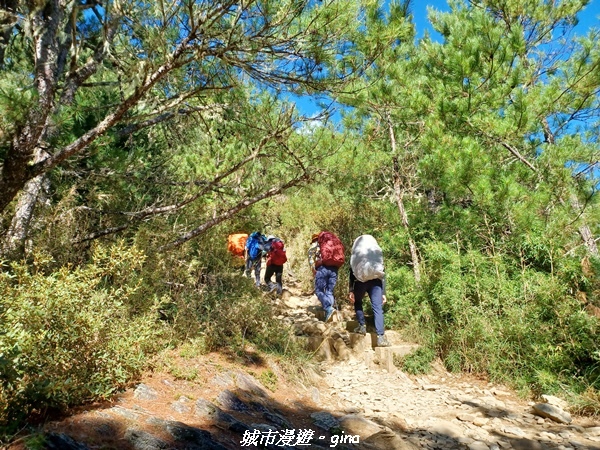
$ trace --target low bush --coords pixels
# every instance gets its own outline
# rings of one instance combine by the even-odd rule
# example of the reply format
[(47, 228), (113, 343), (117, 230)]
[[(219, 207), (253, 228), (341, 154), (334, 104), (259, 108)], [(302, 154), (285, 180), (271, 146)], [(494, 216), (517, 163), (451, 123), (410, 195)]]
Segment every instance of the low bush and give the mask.
[(94, 399), (106, 398), (125, 385), (146, 366), (147, 356), (155, 350), (160, 329), (151, 312), (132, 314), (129, 302), (140, 283), (136, 275), (144, 260), (144, 255), (122, 243), (109, 248), (97, 247), (92, 263), (80, 268), (64, 268), (45, 275), (44, 266), (51, 261), (37, 257), (34, 269), (20, 264), (13, 264), (11, 271), (0, 272), (0, 319), (2, 324), (0, 338), (0, 436), (7, 437), (29, 415), (35, 411), (42, 413), (49, 409), (60, 409)]
[[(593, 410), (590, 391), (600, 388), (600, 363), (598, 347), (598, 320), (584, 311), (581, 302), (571, 293), (575, 291), (569, 288), (573, 270), (568, 272), (569, 279), (560, 278), (561, 272), (549, 273), (534, 266), (521, 265), (508, 257), (491, 257), (477, 251), (460, 249), (440, 242), (432, 242), (422, 246), (426, 271), (419, 287), (411, 283), (409, 273), (403, 268), (389, 269), (390, 298), (394, 299), (388, 311), (388, 323), (406, 330), (421, 330), (417, 335), (426, 346), (434, 348), (449, 370), (487, 374), (492, 380), (509, 383), (527, 395), (552, 394), (568, 390), (573, 394), (588, 392), (583, 410)], [(420, 367), (415, 356), (413, 363)]]

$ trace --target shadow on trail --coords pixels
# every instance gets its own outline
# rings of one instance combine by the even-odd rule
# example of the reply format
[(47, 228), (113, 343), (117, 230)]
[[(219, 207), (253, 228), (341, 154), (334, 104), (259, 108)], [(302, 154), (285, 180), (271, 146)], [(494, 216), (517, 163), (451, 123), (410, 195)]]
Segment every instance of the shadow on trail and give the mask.
[[(329, 422), (328, 417), (339, 419), (353, 410), (328, 410), (315, 405), (310, 399), (295, 401), (293, 392), (288, 400), (278, 401), (260, 384), (255, 383), (251, 376), (246, 380), (240, 370), (234, 373), (223, 373), (223, 377), (239, 377), (235, 382), (243, 387), (230, 386), (221, 390), (214, 398), (195, 398), (185, 413), (173, 410), (173, 397), (154, 400), (138, 400), (132, 408), (110, 405), (102, 405), (87, 410), (80, 420), (46, 425), (48, 445), (44, 448), (66, 450), (82, 450), (98, 448), (104, 450), (216, 450), (248, 448), (285, 449), (303, 448), (316, 449), (322, 448), (399, 450), (423, 448), (466, 449), (464, 437), (457, 435), (457, 428), (446, 428), (442, 425), (424, 429), (416, 427), (411, 428), (391, 419), (370, 419), (385, 430), (374, 443), (373, 437), (354, 435), (342, 429), (337, 421)], [(529, 439), (513, 435), (502, 429), (488, 431), (499, 440), (508, 443), (513, 450), (540, 450), (557, 448), (550, 438)], [(491, 413), (495, 417), (509, 417), (516, 413), (500, 408), (489, 408), (475, 404), (485, 414)], [(145, 409), (152, 403), (165, 406), (161, 412), (151, 414)], [(564, 432), (566, 427), (557, 425), (543, 430), (550, 434)], [(600, 450), (600, 446), (585, 446), (590, 450)]]
[[(315, 389), (298, 383), (296, 389), (287, 393), (278, 391), (276, 396), (247, 372), (268, 367), (267, 361), (256, 352), (248, 351), (242, 355), (227, 355), (228, 359), (239, 368), (221, 370), (209, 379), (199, 380), (197, 385), (214, 387), (212, 395), (192, 397), (185, 402), (179, 401), (186, 388), (174, 383), (163, 395), (153, 399), (137, 399), (128, 402), (129, 407), (119, 406), (119, 401), (81, 408), (82, 412), (45, 425), (47, 444), (44, 448), (55, 450), (231, 450), (243, 448), (290, 449), (348, 449), (393, 450), (438, 449), (443, 450), (466, 449), (465, 428), (445, 420), (437, 420), (433, 415), (426, 428), (406, 425), (403, 420), (396, 420), (392, 417), (368, 419), (381, 427), (380, 433), (353, 434), (350, 429), (344, 430), (339, 421), (344, 416), (356, 414), (355, 407), (328, 409), (321, 404)], [(559, 448), (550, 437), (566, 431), (568, 427), (556, 424), (543, 428), (535, 428), (537, 439), (529, 439), (518, 435), (521, 424), (513, 422), (514, 426), (506, 424), (495, 428), (487, 428), (489, 435), (509, 445), (514, 450), (542, 450)], [(475, 401), (459, 400), (487, 418), (509, 419), (523, 416), (518, 412)], [(22, 443), (6, 447), (11, 450), (24, 450)], [(309, 306), (309, 313), (319, 313), (319, 306)], [(325, 387), (317, 382), (316, 386), (322, 393)], [(600, 446), (589, 446), (585, 449), (600, 450)], [(548, 434), (547, 438), (539, 435), (542, 431)], [(531, 431), (536, 425), (526, 425)]]

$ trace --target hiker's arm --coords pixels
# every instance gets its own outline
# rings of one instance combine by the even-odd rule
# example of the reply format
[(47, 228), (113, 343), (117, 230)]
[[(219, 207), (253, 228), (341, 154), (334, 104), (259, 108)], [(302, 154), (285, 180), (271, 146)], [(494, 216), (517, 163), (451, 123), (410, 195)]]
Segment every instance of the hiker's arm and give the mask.
[(348, 297), (351, 304), (354, 304), (355, 300), (354, 293), (354, 286), (356, 279), (353, 272), (351, 267), (350, 266), (349, 273), (349, 295)]

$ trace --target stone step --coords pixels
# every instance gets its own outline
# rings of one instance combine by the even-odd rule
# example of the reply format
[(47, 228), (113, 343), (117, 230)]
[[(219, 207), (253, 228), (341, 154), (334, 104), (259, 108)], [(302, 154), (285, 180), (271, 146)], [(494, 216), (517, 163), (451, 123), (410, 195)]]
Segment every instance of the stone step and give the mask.
[[(319, 306), (320, 307), (315, 307), (309, 308), (309, 313), (311, 309), (315, 316), (318, 320), (323, 321), (325, 320), (325, 311)], [(335, 311), (331, 319), (328, 323), (340, 323), (344, 321), (343, 313), (339, 311)]]
[(393, 345), (389, 347), (374, 347), (375, 361), (380, 363), (378, 364), (390, 373), (394, 373), (397, 369), (394, 363), (395, 357), (402, 357), (407, 355), (418, 348), (418, 345), (414, 344), (404, 344), (400, 345)]

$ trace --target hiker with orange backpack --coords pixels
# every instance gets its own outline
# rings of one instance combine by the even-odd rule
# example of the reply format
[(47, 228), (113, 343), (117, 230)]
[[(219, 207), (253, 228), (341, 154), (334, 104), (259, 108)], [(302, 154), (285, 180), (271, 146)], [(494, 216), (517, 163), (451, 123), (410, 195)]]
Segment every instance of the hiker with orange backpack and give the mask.
[(334, 293), (334, 289), (336, 285), (338, 276), (338, 269), (345, 263), (344, 247), (340, 240), (334, 233), (328, 231), (324, 231), (312, 236), (312, 240), (308, 255), (311, 268), (315, 277), (315, 293), (321, 304), (325, 312), (325, 322), (329, 321), (336, 310), (334, 307), (335, 302)]
[[(284, 244), (282, 240), (273, 236), (269, 236), (267, 239), (267, 243), (265, 247), (267, 251), (267, 264), (264, 277), (265, 283), (269, 292), (276, 290), (278, 295), (281, 295), (282, 291), (282, 282), (283, 266), (287, 260), (286, 252), (284, 248)], [(271, 280), (273, 275), (275, 275), (275, 284), (273, 284)]]
[(236, 233), (228, 235), (227, 241), (227, 250), (232, 256), (232, 262), (235, 267), (239, 266), (243, 271), (245, 264), (245, 245), (248, 237), (248, 233)]

